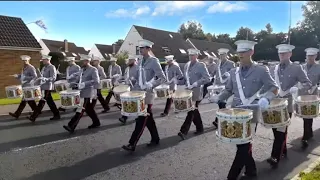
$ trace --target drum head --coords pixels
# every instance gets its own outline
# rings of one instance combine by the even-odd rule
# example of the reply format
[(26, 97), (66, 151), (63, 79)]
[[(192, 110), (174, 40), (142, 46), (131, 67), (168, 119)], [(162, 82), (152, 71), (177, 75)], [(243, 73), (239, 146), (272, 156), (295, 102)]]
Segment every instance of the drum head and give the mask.
[(104, 82), (112, 82), (112, 80), (110, 79), (102, 79), (99, 81)]
[(154, 88), (157, 89), (169, 89), (170, 86), (166, 84), (162, 84), (156, 87)]
[(136, 98), (144, 96), (146, 92), (142, 91), (131, 91), (129, 92), (125, 92), (120, 95), (121, 97), (130, 98), (131, 97), (132, 98)]
[(192, 92), (194, 91), (191, 90), (181, 90), (174, 92), (172, 96), (174, 98), (182, 98), (191, 97), (192, 96)]
[(7, 89), (11, 89), (22, 88), (22, 86), (20, 85), (13, 85), (9, 86), (4, 87)]
[(113, 90), (115, 93), (119, 92), (123, 92), (130, 91), (130, 87), (127, 85), (118, 85), (120, 86), (116, 86)]
[(209, 85), (207, 89), (209, 90), (213, 90), (218, 89), (216, 90), (224, 89), (224, 86), (218, 86), (214, 85), (216, 86), (212, 85), (210, 87)]
[(66, 91), (62, 91), (58, 94), (78, 94), (81, 92), (78, 90), (64, 90)]
[(253, 113), (253, 111), (248, 109), (236, 108), (228, 108), (230, 109), (224, 108), (226, 109), (220, 109), (216, 112), (219, 113), (221, 115), (230, 116), (245, 117), (251, 116)]
[(23, 87), (22, 89), (29, 90), (40, 89), (40, 86), (31, 86), (27, 87)]
[(302, 96), (298, 96), (296, 101), (305, 102), (311, 102), (318, 101), (318, 96), (316, 95), (304, 95)]
[(58, 81), (57, 81), (53, 84), (65, 84), (69, 82), (66, 80), (60, 80)]
[(274, 98), (272, 101), (271, 99), (270, 106), (279, 106), (285, 104), (286, 104), (287, 100), (287, 98)]

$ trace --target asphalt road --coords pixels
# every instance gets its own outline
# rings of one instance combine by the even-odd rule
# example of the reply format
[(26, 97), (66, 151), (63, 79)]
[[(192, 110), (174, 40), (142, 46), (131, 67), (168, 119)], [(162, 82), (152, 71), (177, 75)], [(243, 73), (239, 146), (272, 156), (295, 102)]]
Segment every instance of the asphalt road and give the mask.
[[(145, 146), (150, 139), (150, 135), (147, 128), (142, 136), (134, 154), (122, 151), (121, 146), (127, 143), (134, 128), (134, 121), (130, 121), (124, 126), (117, 120), (121, 113), (114, 107), (108, 114), (99, 114), (102, 125), (99, 129), (91, 130), (85, 129), (91, 124), (91, 120), (86, 116), (81, 119), (75, 134), (71, 135), (62, 128), (69, 120), (74, 112), (63, 113), (63, 120), (57, 121), (49, 121), (50, 114), (44, 114), (33, 124), (26, 119), (14, 120), (0, 117), (0, 180), (26, 179), (35, 180), (77, 180), (81, 179), (92, 180), (100, 179), (105, 180), (207, 180), (225, 180), (235, 154), (236, 146), (218, 142), (211, 125), (216, 113), (211, 109), (217, 109), (217, 105), (207, 104), (199, 106), (206, 129), (204, 134), (195, 137), (192, 133), (195, 129), (193, 125), (187, 139), (181, 142), (177, 135), (186, 113), (172, 114), (168, 117), (162, 118), (158, 117), (164, 107), (164, 101), (160, 101), (154, 108), (154, 112), (158, 129), (161, 139), (160, 146), (150, 149)], [(318, 119), (314, 121), (315, 136), (309, 148), (303, 153), (300, 149), (300, 138), (302, 134), (302, 120), (294, 117), (289, 128), (288, 143), (288, 159), (282, 161), (280, 167), (276, 170), (271, 170), (265, 160), (270, 156), (273, 136), (271, 130), (259, 126), (253, 144), (253, 152), (258, 168), (259, 180), (276, 180), (289, 179), (305, 168), (320, 155), (319, 141), (320, 133), (319, 129), (320, 123)], [(101, 107), (96, 107), (97, 112), (101, 111)]]

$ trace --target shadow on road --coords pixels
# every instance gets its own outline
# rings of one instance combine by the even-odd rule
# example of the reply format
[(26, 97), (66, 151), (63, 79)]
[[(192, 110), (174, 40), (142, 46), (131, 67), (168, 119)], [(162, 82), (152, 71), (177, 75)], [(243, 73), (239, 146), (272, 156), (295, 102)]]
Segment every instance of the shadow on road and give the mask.
[[(258, 176), (259, 176), (258, 180), (271, 180), (269, 179), (278, 180), (288, 180), (293, 177), (287, 177), (291, 172), (295, 172), (295, 174), (291, 174), (291, 176), (293, 176), (298, 173), (299, 173), (301, 169), (296, 169), (298, 166), (305, 162), (310, 160), (310, 158), (306, 156), (313, 153), (310, 153), (319, 146), (320, 142), (315, 140), (318, 138), (316, 137), (320, 137), (320, 129), (318, 129), (314, 131), (314, 136), (313, 140), (310, 141), (309, 146), (306, 150), (302, 150), (300, 147), (301, 138), (298, 138), (294, 140), (289, 144), (293, 146), (290, 148), (288, 148), (288, 158), (281, 159), (281, 160), (277, 169), (271, 169), (269, 165), (266, 161), (266, 160), (260, 162), (256, 162), (258, 171)], [(271, 153), (272, 147), (269, 148), (264, 151), (270, 152), (271, 155)]]
[[(25, 180), (51, 180), (64, 179), (73, 180), (80, 179), (99, 173), (118, 166), (130, 163), (137, 161), (142, 158), (148, 154), (164, 149), (178, 145), (181, 139), (177, 136), (167, 137), (168, 138), (161, 139), (161, 143), (158, 147), (152, 148), (147, 148), (145, 144), (138, 145), (135, 153), (129, 153), (121, 149), (120, 147), (118, 148), (111, 149), (95, 156), (87, 159), (69, 167), (63, 167), (51, 170), (41, 173), (34, 175)], [(205, 133), (211, 132), (214, 130), (211, 128), (206, 128)], [(186, 140), (197, 136), (189, 135)]]

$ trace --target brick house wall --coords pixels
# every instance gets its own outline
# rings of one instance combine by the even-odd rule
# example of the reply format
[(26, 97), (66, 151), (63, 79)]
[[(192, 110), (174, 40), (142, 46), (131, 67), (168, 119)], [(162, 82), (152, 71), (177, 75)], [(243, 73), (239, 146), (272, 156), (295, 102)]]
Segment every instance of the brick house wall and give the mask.
[(20, 58), (21, 55), (28, 55), (32, 58), (31, 59), (30, 63), (37, 68), (41, 67), (40, 66), (40, 61), (39, 61), (41, 57), (40, 51), (32, 51), (12, 50), (6, 50), (0, 49), (0, 64), (1, 62), (0, 71), (0, 98), (6, 98), (5, 87), (11, 85), (19, 85), (20, 81), (8, 75), (19, 74), (22, 72), (23, 64)]

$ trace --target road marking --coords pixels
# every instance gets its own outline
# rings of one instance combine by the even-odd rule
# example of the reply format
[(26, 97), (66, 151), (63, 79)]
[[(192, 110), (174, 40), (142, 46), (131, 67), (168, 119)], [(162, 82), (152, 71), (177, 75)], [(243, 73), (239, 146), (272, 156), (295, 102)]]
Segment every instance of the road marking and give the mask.
[(32, 146), (20, 148), (15, 148), (9, 151), (10, 152), (18, 152), (24, 150), (31, 149), (43, 146), (50, 145), (58, 143), (60, 143), (68, 141), (75, 139), (77, 139), (80, 137), (71, 137), (73, 138), (69, 138), (55, 141), (45, 143)]

